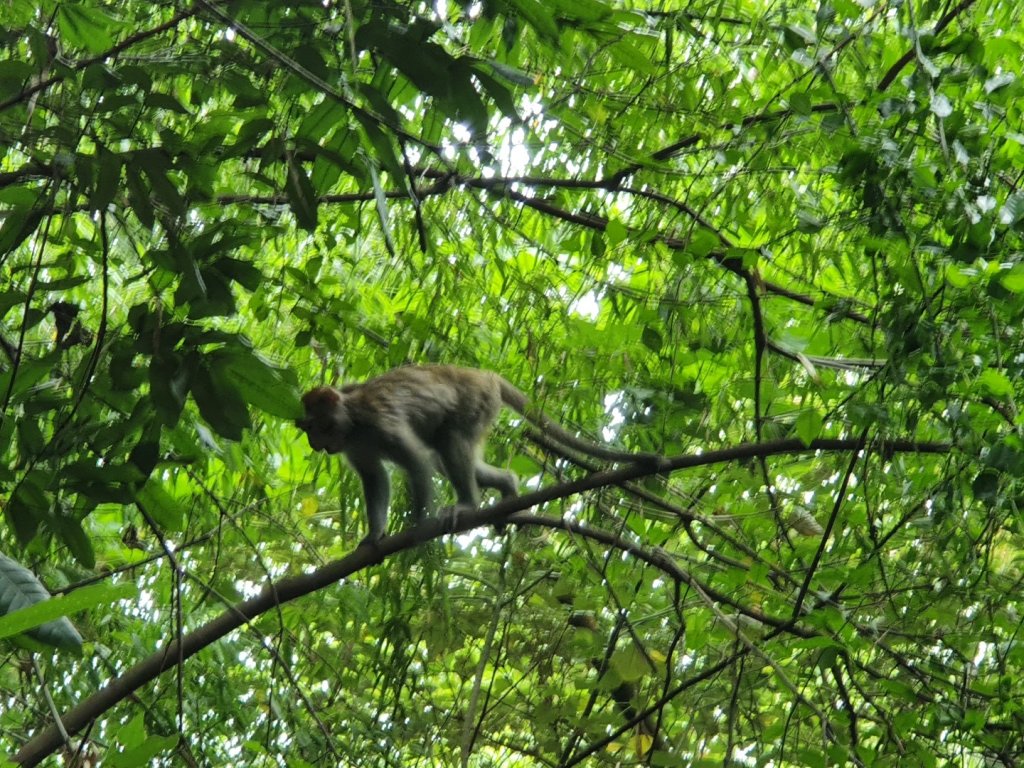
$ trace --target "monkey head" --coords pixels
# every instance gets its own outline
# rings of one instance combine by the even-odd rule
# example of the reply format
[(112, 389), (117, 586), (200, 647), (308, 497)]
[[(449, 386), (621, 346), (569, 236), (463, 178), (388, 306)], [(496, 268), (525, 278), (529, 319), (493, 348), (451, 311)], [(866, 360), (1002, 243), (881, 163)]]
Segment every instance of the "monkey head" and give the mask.
[(305, 432), (310, 446), (314, 450), (335, 454), (346, 449), (347, 440), (352, 424), (342, 393), (331, 387), (318, 387), (306, 393), (301, 399), (306, 415), (294, 423)]

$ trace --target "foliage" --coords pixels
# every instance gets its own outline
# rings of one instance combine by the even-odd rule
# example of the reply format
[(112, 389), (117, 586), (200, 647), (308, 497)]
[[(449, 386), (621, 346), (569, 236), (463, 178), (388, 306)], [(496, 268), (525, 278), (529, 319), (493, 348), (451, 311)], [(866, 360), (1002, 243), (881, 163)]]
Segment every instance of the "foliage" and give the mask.
[(0, 615), (5, 616), (1, 623), (0, 636), (9, 636), (26, 630), (29, 635), (43, 643), (79, 651), (84, 641), (67, 618), (62, 615), (55, 619), (37, 616), (11, 631), (11, 624), (17, 622), (18, 616), (6, 616), (35, 605), (40, 609), (50, 605), (50, 597), (45, 588), (33, 574), (6, 556), (0, 555)]
[[(1013, 765), (1023, 757), (1021, 431), (1017, 402), (1024, 308), (1020, 10), (1007, 2), (614, 2), (610, 0), (294, 3), (196, 1), (189, 5), (8, 0), (0, 49), (0, 549), (70, 598), (95, 581), (111, 587), (65, 608), (84, 639), (83, 652), (43, 658), (43, 683), (21, 673), (29, 650), (8, 645), (0, 658), (0, 750), (20, 764), (95, 759), (111, 765), (552, 765), (644, 763), (654, 765)], [(539, 492), (451, 525), (434, 520), (347, 557), (365, 528), (355, 475), (307, 448), (293, 425), (301, 389), (433, 360), (498, 369), (564, 423), (620, 446), (670, 457), (660, 476), (634, 466), (596, 475), (592, 463), (536, 445), (512, 419), (500, 424), (488, 452)], [(521, 509), (501, 532), (480, 525)]]

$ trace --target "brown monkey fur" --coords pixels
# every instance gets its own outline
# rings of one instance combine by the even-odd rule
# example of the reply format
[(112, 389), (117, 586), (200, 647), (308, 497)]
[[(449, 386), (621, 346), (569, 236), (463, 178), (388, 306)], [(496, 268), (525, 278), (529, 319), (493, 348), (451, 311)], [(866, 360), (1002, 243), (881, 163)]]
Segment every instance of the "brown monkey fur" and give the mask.
[(449, 479), (457, 495), (456, 511), (479, 507), (481, 486), (497, 489), (503, 498), (516, 495), (518, 480), (514, 473), (489, 465), (482, 459), (483, 443), (503, 404), (512, 409), (564, 445), (594, 457), (619, 462), (658, 461), (657, 455), (620, 452), (577, 437), (543, 414), (530, 408), (527, 396), (495, 372), (445, 365), (399, 367), (365, 382), (341, 387), (317, 387), (302, 396), (306, 416), (295, 424), (305, 432), (311, 449), (344, 454), (362, 480), (370, 530), (363, 543), (375, 541), (384, 535), (391, 488), (383, 461), (390, 461), (401, 467), (408, 477), (414, 514), (418, 517), (433, 512), (432, 476), (439, 470)]

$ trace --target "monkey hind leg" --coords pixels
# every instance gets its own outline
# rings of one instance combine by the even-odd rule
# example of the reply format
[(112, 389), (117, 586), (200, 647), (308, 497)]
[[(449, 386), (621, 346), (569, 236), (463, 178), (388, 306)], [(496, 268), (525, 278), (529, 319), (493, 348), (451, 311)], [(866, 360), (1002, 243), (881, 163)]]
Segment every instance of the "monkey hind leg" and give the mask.
[[(475, 470), (478, 486), (497, 489), (503, 499), (518, 496), (518, 478), (515, 473), (497, 468), (478, 459)], [(502, 534), (506, 528), (503, 522), (496, 522), (494, 526), (496, 533)]]
[(476, 478), (479, 487), (497, 489), (503, 498), (518, 496), (518, 478), (515, 473), (497, 468), (478, 459), (475, 470)]
[(462, 440), (454, 439), (438, 447), (438, 452), (444, 472), (455, 490), (457, 501), (457, 506), (465, 510), (478, 508), (480, 501), (480, 488), (478, 484), (475, 468), (477, 461), (477, 450), (475, 446)]

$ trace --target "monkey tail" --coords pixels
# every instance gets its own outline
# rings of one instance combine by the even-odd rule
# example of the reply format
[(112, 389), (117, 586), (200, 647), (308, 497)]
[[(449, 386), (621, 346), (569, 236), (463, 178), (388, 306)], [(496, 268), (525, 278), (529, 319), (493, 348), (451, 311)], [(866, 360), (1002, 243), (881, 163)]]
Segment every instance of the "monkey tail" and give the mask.
[(633, 453), (616, 450), (577, 436), (567, 430), (538, 408), (534, 407), (525, 394), (502, 377), (495, 374), (499, 383), (501, 398), (503, 403), (560, 443), (595, 458), (620, 463), (640, 463), (660, 466), (663, 457), (652, 453)]

